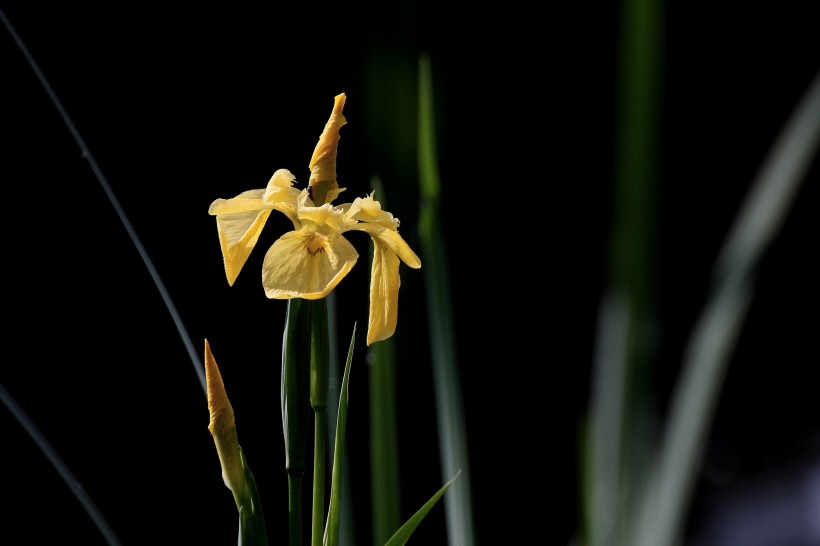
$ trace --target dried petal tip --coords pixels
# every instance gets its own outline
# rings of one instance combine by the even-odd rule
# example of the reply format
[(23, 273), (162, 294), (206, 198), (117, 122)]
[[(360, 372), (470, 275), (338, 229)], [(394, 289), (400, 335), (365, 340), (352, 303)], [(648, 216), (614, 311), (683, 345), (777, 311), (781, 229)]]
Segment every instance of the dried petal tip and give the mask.
[[(336, 164), (337, 148), (340, 137), (339, 132), (340, 128), (347, 123), (342, 111), (347, 97), (343, 92), (335, 97), (332, 113), (321, 134), (308, 167), (311, 172), (309, 185), (314, 186), (321, 182), (331, 184), (336, 182)], [(315, 202), (318, 207), (325, 202)], [(328, 202), (333, 200), (328, 198)]]
[(342, 93), (334, 97), (334, 105), (333, 114), (341, 114), (346, 100), (346, 93)]

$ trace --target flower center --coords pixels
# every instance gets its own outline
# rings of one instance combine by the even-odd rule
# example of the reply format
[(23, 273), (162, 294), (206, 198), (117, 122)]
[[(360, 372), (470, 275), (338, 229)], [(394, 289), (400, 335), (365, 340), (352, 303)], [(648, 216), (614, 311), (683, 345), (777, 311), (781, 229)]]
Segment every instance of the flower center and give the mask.
[(313, 256), (320, 252), (324, 252), (325, 248), (325, 237), (318, 233), (314, 232), (305, 236), (302, 243), (304, 247), (311, 256)]

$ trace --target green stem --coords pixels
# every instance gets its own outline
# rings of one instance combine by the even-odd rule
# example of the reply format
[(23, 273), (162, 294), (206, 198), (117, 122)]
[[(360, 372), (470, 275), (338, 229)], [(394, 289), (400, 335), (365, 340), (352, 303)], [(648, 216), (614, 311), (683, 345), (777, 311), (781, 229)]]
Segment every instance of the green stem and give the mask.
[(321, 546), (323, 537), (324, 523), (325, 478), (327, 432), (327, 408), (317, 408), (314, 413), (315, 428), (313, 493), (312, 522), (312, 546)]
[(312, 520), (312, 546), (321, 546), (325, 519), (325, 478), (327, 431), (327, 416), (329, 385), (329, 365), (330, 359), (327, 303), (325, 299), (309, 301), (309, 312), (311, 344), (310, 373), (310, 402), (314, 412), (314, 454)]
[(393, 340), (390, 338), (371, 345), (368, 353), (370, 396), (371, 475), (372, 515), (373, 544), (381, 546), (385, 544), (401, 525), (398, 432), (396, 405), (395, 365)]
[[(369, 346), (367, 358), (369, 372), (371, 484), (371, 513), (372, 545), (383, 546), (401, 525), (400, 483), (397, 404), (396, 369), (394, 342), (392, 337)], [(371, 180), (371, 187), (375, 194), (382, 196), (380, 201), (384, 207), (388, 206), (386, 193), (379, 178), (374, 176)], [(371, 269), (373, 251), (371, 242)]]
[(308, 362), (310, 358), (310, 308), (305, 300), (291, 299), (288, 303), (282, 355), (282, 369), (281, 400), (288, 480), (289, 509), (288, 513), (290, 546), (301, 546), (302, 504), (302, 479), (305, 468), (305, 458), (309, 425), (310, 400), (309, 395), (310, 383)]
[(302, 481), (303, 475), (301, 472), (297, 473), (288, 472), (288, 520), (289, 540), (288, 544), (291, 546), (301, 546), (302, 540), (301, 524), (302, 486)]

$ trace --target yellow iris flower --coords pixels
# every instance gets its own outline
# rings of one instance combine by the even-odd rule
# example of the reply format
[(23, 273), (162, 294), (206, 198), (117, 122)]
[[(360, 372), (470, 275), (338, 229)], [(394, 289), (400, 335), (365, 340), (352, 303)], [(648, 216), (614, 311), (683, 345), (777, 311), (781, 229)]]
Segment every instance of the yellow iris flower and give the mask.
[(372, 194), (341, 205), (331, 204), (342, 191), (336, 180), (336, 156), (340, 128), (347, 122), (342, 112), (346, 96), (342, 94), (335, 96), (334, 108), (317, 144), (309, 166), (311, 173), (308, 187), (301, 190), (293, 187), (295, 177), (288, 169), (279, 169), (273, 175), (266, 188), (246, 191), (231, 199), (217, 199), (209, 206), (209, 215), (215, 215), (228, 283), (232, 285), (257, 242), (264, 224), (273, 210), (283, 213), (293, 222), (294, 230), (284, 234), (269, 248), (264, 258), (262, 275), (263, 287), (268, 298), (277, 299), (303, 298), (318, 299), (327, 296), (355, 265), (359, 254), (343, 235), (346, 231), (364, 231), (372, 237), (375, 247), (371, 275), (369, 324), (367, 338), (367, 345), (393, 336), (397, 321), (400, 260), (412, 268), (421, 268), (421, 260), (398, 233), (399, 220), (383, 209)]

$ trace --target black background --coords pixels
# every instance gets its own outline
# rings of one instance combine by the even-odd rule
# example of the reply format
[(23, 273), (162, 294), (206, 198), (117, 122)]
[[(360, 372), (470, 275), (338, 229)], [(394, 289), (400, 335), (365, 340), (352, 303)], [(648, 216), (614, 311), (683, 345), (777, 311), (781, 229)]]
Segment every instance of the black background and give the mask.
[[(257, 248), (233, 288), (226, 283), (210, 201), (264, 186), (274, 170), (287, 167), (304, 183), (308, 161), (338, 92), (348, 94), (338, 165), (345, 201), (369, 192), (371, 176), (382, 177), (385, 207), (402, 220), (402, 236), (419, 252), (414, 138), (417, 55), (430, 53), (436, 97), (444, 227), (467, 428), (478, 542), (566, 544), (578, 527), (578, 439), (588, 397), (597, 307), (605, 285), (612, 200), (618, 11), (612, 2), (532, 8), (451, 2), (337, 6), (277, 4), (204, 6), (31, 4), (2, 6), (84, 139), (165, 285), (200, 357), (204, 338), (209, 339), (237, 415), (239, 436), (261, 490), (271, 542), (284, 542), (286, 493), (279, 404), (279, 359), (285, 303), (265, 299), (258, 278), (264, 252)], [(69, 466), (124, 544), (185, 543), (227, 544), (236, 540), (237, 520), (208, 429), (207, 405), (183, 342), (144, 263), (76, 143), (10, 35), (0, 31), (4, 277), (4, 355), (0, 380)], [(710, 268), (734, 214), (779, 130), (818, 69), (816, 23), (789, 2), (755, 8), (672, 3), (666, 8), (663, 44), (661, 152), (657, 210), (658, 405), (665, 404), (690, 329), (707, 294)], [(779, 469), (818, 462), (820, 416), (812, 374), (817, 365), (816, 160), (781, 231), (759, 265), (757, 292), (730, 367), (710, 442), (707, 468), (693, 505), (692, 532), (707, 526), (709, 501)], [(397, 335), (403, 508), (407, 517), (441, 485), (422, 273), (403, 266)], [(17, 421), (4, 410), (2, 452), (4, 472), (3, 543), (101, 543), (91, 520)], [(343, 347), (355, 320), (359, 326), (350, 394), (348, 443), (359, 541), (367, 545), (369, 497), (365, 340), (368, 270), (363, 260), (335, 292)], [(437, 508), (410, 541), (419, 544), (444, 544), (443, 509)], [(258, 246), (265, 249), (290, 223), (273, 216)], [(364, 256), (366, 240), (349, 238)]]

